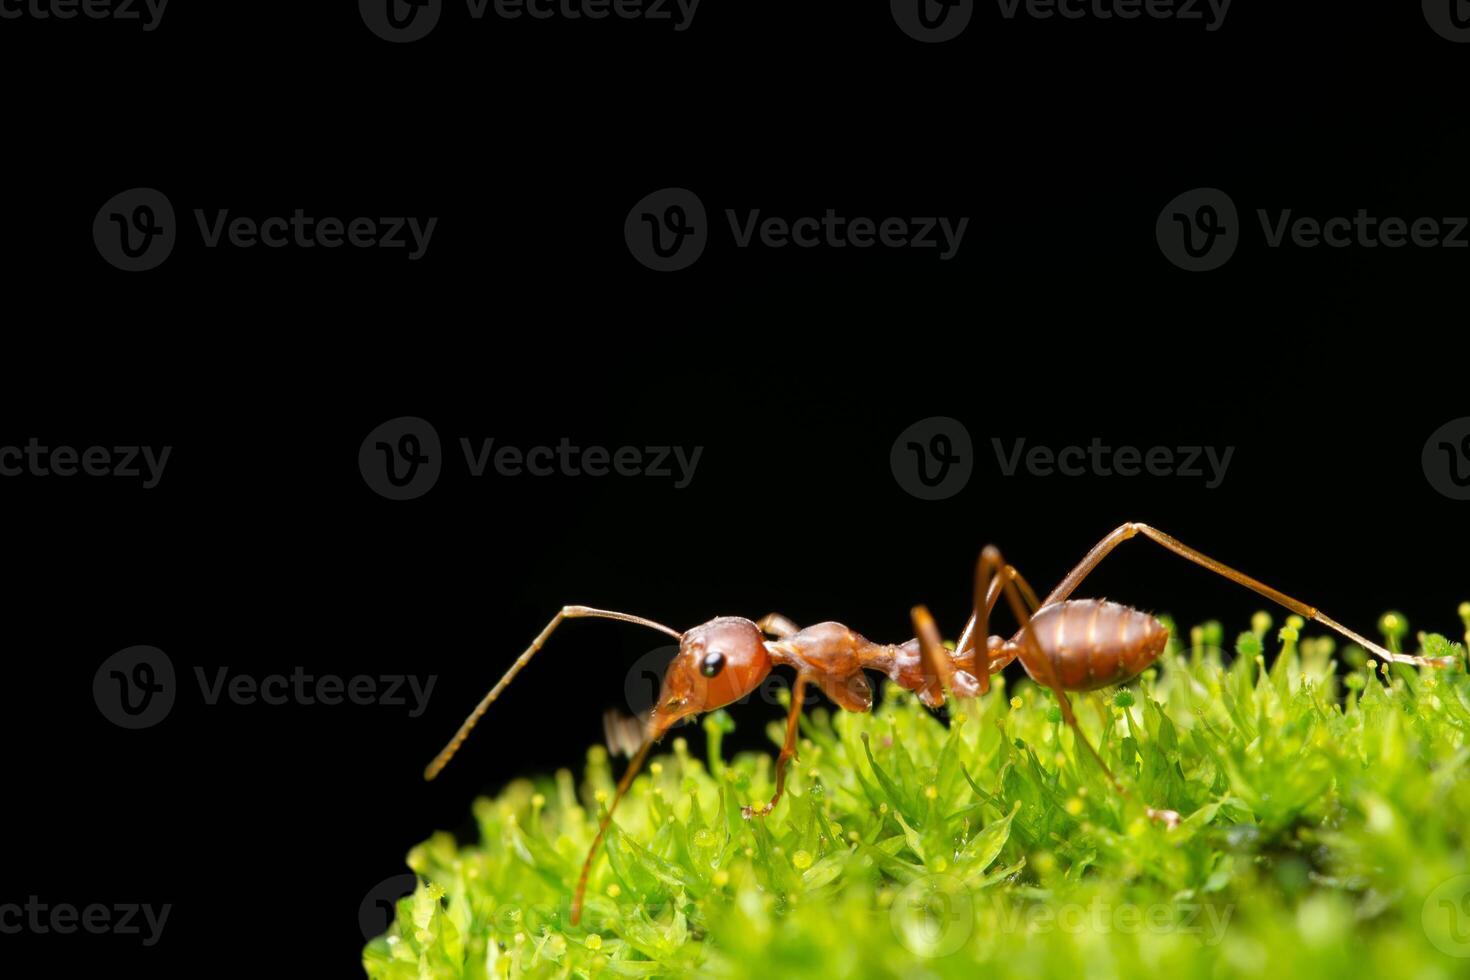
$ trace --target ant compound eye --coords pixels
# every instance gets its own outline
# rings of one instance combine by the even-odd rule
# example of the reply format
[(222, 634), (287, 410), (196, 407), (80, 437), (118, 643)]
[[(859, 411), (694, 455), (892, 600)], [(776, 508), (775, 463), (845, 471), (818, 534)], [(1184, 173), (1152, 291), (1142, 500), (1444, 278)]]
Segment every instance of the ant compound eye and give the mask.
[(717, 652), (711, 652), (702, 659), (700, 670), (702, 675), (708, 678), (712, 678), (719, 674), (725, 663), (725, 657), (723, 653)]

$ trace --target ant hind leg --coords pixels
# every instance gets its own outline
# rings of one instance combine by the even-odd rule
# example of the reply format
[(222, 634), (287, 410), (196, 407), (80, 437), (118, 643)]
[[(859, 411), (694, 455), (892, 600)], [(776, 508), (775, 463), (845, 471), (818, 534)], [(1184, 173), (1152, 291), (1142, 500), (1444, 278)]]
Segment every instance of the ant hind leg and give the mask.
[[(1129, 792), (1118, 780), (1081, 728), (1070, 701), (1057, 676), (1050, 660), (1045, 654), (1035, 636), (1030, 614), (1023, 603), (1020, 591), (1004, 570), (1009, 568), (998, 549), (990, 546), (982, 552), (977, 580), (977, 592), (981, 587), (981, 582), (989, 582), (989, 575), (1001, 570), (995, 579), (1001, 582), (1010, 608), (1021, 625), (1017, 655), (1032, 678), (1052, 690), (1056, 697), (1064, 721), (1073, 731), (1075, 739), (1087, 750), (1117, 793), (1127, 796)], [(1177, 826), (1181, 818), (1177, 812), (1146, 807), (1149, 818), (1164, 823), (1171, 828)]]

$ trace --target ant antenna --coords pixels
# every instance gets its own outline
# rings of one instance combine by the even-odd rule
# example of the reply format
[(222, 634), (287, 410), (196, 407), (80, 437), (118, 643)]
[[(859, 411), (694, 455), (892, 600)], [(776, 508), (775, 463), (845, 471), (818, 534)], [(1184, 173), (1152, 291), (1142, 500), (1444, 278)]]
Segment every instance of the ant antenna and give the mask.
[(585, 896), (585, 892), (592, 865), (611, 823), (613, 812), (630, 787), (655, 742), (656, 738), (646, 738), (633, 757), (618, 784), (614, 795), (600, 819), (596, 835), (582, 866), (570, 911), (570, 923), (575, 926), (579, 924)]
[(682, 634), (668, 627), (648, 619), (630, 614), (581, 606), (564, 606), (553, 618), (471, 713), (451, 740), (426, 768), (424, 774), (425, 780), (433, 780), (456, 753), (484, 713), (547, 640), (564, 619), (577, 618), (603, 618), (645, 626), (665, 633), (677, 640), (682, 640)]

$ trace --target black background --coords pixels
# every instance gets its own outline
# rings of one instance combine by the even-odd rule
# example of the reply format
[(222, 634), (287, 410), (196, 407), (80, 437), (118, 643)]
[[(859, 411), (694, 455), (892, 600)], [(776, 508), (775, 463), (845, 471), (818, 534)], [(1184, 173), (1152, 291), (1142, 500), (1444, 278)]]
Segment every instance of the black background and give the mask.
[[(634, 662), (661, 639), (631, 626), (571, 623), (510, 691), (438, 783), (423, 784), (420, 770), (510, 660), (563, 602), (628, 609), (684, 629), (717, 614), (840, 620), (877, 639), (904, 639), (910, 605), (927, 601), (951, 633), (963, 619), (975, 554), (993, 540), (1044, 590), (1121, 520), (1146, 520), (1369, 633), (1382, 610), (1400, 608), (1416, 627), (1457, 632), (1468, 506), (1434, 492), (1419, 463), (1427, 436), (1464, 409), (1463, 252), (1266, 249), (1256, 234), (1222, 270), (1189, 276), (1162, 259), (1152, 229), (1164, 202), (1196, 185), (1226, 188), (1240, 207), (1415, 217), (1465, 214), (1462, 48), (1432, 34), (1415, 5), (1236, 3), (1220, 32), (1187, 23), (1004, 22), (985, 4), (959, 40), (922, 46), (898, 32), (885, 5), (704, 3), (688, 32), (645, 22), (470, 22), (453, 3), (429, 39), (395, 47), (370, 35), (349, 2), (287, 8), (174, 2), (155, 33), (111, 22), (0, 21), (8, 187), (3, 246), (10, 341), (0, 398), (0, 444), (174, 446), (157, 489), (113, 479), (5, 478), (8, 834), (0, 900), (174, 904), (158, 946), (121, 936), (0, 936), (5, 948), (165, 975), (357, 974), (359, 901), (435, 828), (463, 829), (470, 799), (516, 776), (579, 764)], [(970, 216), (961, 254), (736, 250), (720, 235), (692, 269), (659, 276), (634, 263), (622, 239), (623, 216), (644, 193), (673, 184), (694, 189), (712, 211)], [(244, 214), (435, 215), (441, 222), (425, 259), (351, 250), (204, 250), (191, 228), (162, 268), (128, 276), (101, 261), (89, 231), (100, 204), (134, 185), (163, 189), (185, 220), (195, 206)], [(692, 485), (628, 478), (469, 478), (459, 437), (522, 445), (704, 447)], [(429, 708), (203, 705), (192, 670), (437, 675)], [(1112, 445), (1236, 447), (1226, 479), (1001, 477), (990, 439), (1060, 447), (1098, 438)], [(1083, 590), (1195, 622), (1217, 616), (1234, 636), (1261, 601), (1145, 543), (1129, 544)], [(91, 702), (92, 674), (116, 650), (142, 642), (168, 652), (185, 687), (170, 717), (142, 733), (115, 728)], [(356, 465), (367, 432), (401, 414), (432, 421), (446, 445), (445, 475), (425, 498), (394, 504), (368, 490)], [(888, 450), (906, 425), (936, 414), (961, 419), (976, 444), (976, 473), (964, 493), (940, 503), (915, 500), (893, 479)], [(739, 708), (742, 744), (759, 747), (770, 706)]]

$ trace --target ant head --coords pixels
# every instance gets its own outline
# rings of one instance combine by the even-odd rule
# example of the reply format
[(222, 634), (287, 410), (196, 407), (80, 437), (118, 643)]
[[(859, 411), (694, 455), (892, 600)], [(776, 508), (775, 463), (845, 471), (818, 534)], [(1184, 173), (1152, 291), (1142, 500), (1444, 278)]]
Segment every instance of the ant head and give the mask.
[(679, 652), (667, 669), (660, 695), (649, 720), (649, 738), (658, 738), (679, 719), (723, 707), (749, 694), (770, 674), (771, 659), (763, 634), (753, 622), (739, 617), (719, 617), (688, 631), (682, 635)]

